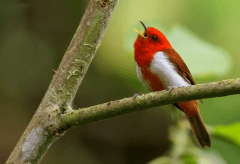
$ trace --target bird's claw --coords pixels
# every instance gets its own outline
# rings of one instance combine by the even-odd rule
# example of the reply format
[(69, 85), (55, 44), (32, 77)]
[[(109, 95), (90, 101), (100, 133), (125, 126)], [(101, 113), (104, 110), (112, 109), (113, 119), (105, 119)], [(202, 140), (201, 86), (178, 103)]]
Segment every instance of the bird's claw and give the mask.
[(172, 89), (177, 87), (173, 86), (168, 86), (167, 88), (167, 92), (168, 90), (170, 94), (171, 93)]
[(172, 86), (168, 86), (167, 89), (169, 92), (171, 91), (173, 87)]
[(142, 95), (142, 92), (138, 93), (135, 93), (133, 97), (134, 101), (137, 97), (138, 96)]

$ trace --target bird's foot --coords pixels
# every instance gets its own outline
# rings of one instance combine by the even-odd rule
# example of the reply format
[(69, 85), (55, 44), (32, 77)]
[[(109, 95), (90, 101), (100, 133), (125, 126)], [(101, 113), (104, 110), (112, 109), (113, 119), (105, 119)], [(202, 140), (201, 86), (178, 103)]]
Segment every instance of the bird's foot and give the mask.
[(170, 94), (172, 90), (172, 89), (177, 87), (175, 86), (168, 86), (167, 88), (167, 92), (168, 90)]
[(168, 90), (170, 92), (173, 88), (173, 86), (168, 86), (167, 88), (167, 92)]
[(137, 97), (138, 96), (142, 95), (142, 92), (138, 93), (135, 93), (133, 97), (134, 101)]

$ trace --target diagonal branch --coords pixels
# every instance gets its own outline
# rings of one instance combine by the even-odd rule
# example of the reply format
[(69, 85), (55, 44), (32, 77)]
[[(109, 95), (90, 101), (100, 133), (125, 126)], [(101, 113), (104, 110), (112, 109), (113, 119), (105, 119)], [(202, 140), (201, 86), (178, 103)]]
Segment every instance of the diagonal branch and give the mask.
[(139, 96), (138, 95), (136, 99), (132, 98), (127, 98), (98, 105), (86, 108), (75, 110), (63, 115), (62, 117), (63, 121), (61, 127), (62, 130), (65, 130), (77, 127), (78, 126), (97, 121), (102, 120), (129, 113), (147, 109), (153, 107), (159, 106), (181, 102), (192, 100), (209, 98), (226, 96), (236, 94), (240, 94), (240, 79), (227, 80), (216, 82), (203, 84), (184, 87), (178, 88), (173, 88), (170, 92), (166, 90), (161, 91), (157, 92), (153, 92)]
[(19, 164), (28, 163), (39, 163), (50, 146), (68, 130), (77, 126), (112, 117), (157, 106), (175, 103), (177, 102), (198, 99), (223, 96), (240, 93), (240, 79), (222, 81), (220, 82), (172, 89), (170, 93), (167, 91), (155, 92), (140, 96), (135, 99), (131, 98), (127, 98), (87, 108), (76, 110), (72, 110), (72, 102), (78, 89), (97, 50), (104, 35), (107, 26), (110, 20), (112, 14), (117, 4), (118, 0), (90, 0), (89, 4), (77, 30), (68, 48), (56, 73), (53, 78), (49, 87), (44, 97), (32, 119), (10, 156), (6, 163), (15, 163)]
[(6, 163), (15, 163), (19, 164), (28, 163), (39, 163), (50, 146), (53, 143), (65, 133), (65, 131), (58, 131), (59, 127), (59, 123), (61, 123), (61, 114), (71, 111), (72, 102), (78, 89), (97, 50), (101, 42), (113, 12), (117, 4), (118, 0), (90, 0), (89, 4), (68, 48), (56, 73), (53, 78), (45, 95), (37, 110), (28, 126), (21, 137)]

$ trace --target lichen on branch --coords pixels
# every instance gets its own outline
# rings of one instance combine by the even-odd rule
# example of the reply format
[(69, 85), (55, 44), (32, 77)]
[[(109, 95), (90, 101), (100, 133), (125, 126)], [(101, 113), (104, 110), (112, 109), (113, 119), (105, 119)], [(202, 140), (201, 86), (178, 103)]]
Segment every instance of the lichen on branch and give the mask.
[[(113, 12), (117, 4), (118, 0), (105, 1), (99, 0), (90, 0), (89, 4), (80, 23), (64, 56), (59, 67), (54, 76), (44, 97), (31, 121), (18, 142), (6, 163), (16, 163), (20, 164), (27, 163), (39, 163), (52, 143), (63, 135), (66, 131), (59, 131), (62, 120), (61, 115), (72, 110), (72, 103), (79, 87), (86, 73), (91, 62), (92, 61), (101, 42)], [(104, 1), (104, 4), (100, 3)]]
[(144, 94), (140, 96), (127, 98), (106, 103), (86, 108), (83, 108), (76, 110), (70, 112), (62, 115), (63, 123), (62, 121), (61, 128), (63, 130), (65, 130), (89, 123), (129, 113), (147, 109), (153, 107), (187, 101), (194, 100), (209, 98), (226, 96), (236, 94), (240, 94), (240, 79), (231, 79), (229, 80), (225, 80), (217, 82), (195, 85), (184, 87), (174, 88), (170, 91), (166, 90)]

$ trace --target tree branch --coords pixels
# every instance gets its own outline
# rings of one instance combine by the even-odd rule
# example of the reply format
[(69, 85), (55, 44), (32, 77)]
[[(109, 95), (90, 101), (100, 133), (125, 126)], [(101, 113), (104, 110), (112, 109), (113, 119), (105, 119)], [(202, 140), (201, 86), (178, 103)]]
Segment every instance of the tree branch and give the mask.
[(99, 46), (104, 34), (112, 14), (117, 4), (118, 0), (91, 0), (76, 32), (48, 89), (44, 97), (32, 119), (10, 156), (6, 163), (10, 164), (14, 163), (21, 164), (25, 163), (29, 164), (34, 163), (39, 163), (50, 146), (68, 130), (84, 124), (128, 113), (146, 109), (152, 107), (175, 103), (179, 102), (205, 98), (225, 96), (240, 93), (240, 79), (231, 80), (227, 80), (215, 83), (211, 83), (179, 88), (173, 88), (170, 92), (165, 90), (160, 92), (155, 92), (133, 98), (127, 98), (90, 107), (77, 110), (72, 110), (72, 103), (76, 93)]
[(94, 106), (71, 111), (71, 112), (62, 115), (62, 121), (61, 126), (59, 130), (66, 130), (80, 126), (89, 123), (125, 114), (138, 111), (147, 109), (153, 107), (187, 101), (201, 99), (209, 98), (226, 96), (240, 93), (240, 79), (234, 79), (232, 80), (225, 80), (217, 82), (203, 84), (184, 87), (178, 88), (173, 88), (170, 92), (166, 90), (161, 91), (157, 92), (153, 92), (136, 97), (135, 99), (131, 97)]
[(56, 73), (53, 78), (49, 87), (44, 97), (32, 119), (10, 156), (6, 163), (15, 163), (19, 164), (28, 163), (26, 164), (35, 163), (39, 163), (46, 152), (52, 143), (62, 136), (65, 132), (64, 130), (58, 131), (59, 127), (59, 123), (61, 123), (61, 114), (72, 110), (72, 102), (78, 89), (97, 50), (103, 37), (112, 14), (117, 4), (118, 0), (91, 0), (79, 25)]

